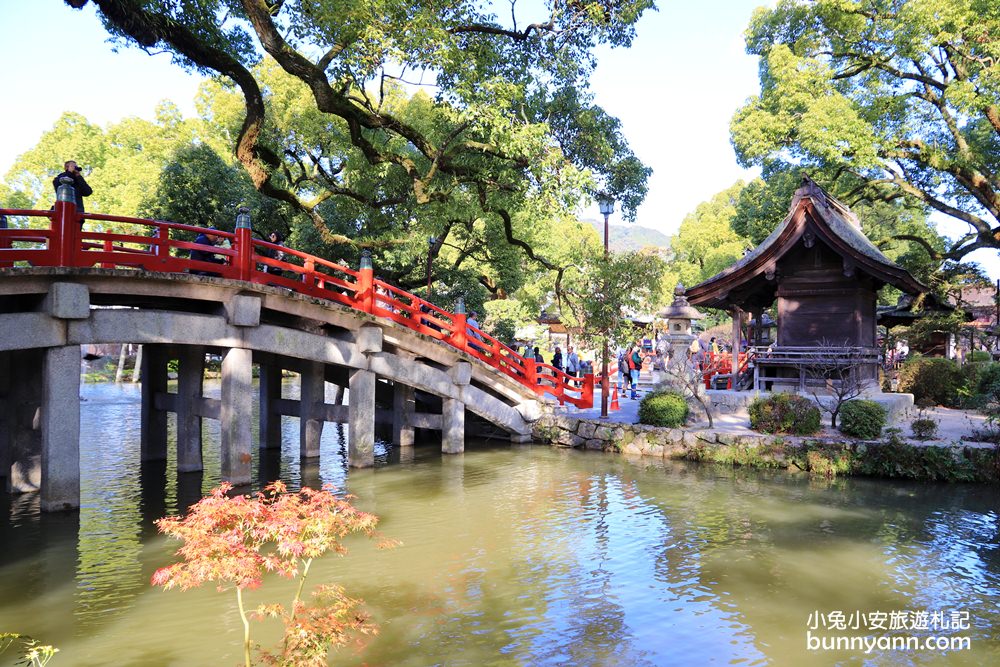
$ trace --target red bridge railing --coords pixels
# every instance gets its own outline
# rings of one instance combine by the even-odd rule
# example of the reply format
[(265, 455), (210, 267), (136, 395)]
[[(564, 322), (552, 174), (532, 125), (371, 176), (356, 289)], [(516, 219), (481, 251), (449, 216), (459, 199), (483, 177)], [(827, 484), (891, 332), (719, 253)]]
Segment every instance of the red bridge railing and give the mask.
[[(531, 389), (537, 396), (548, 395), (581, 408), (593, 407), (594, 375), (576, 377), (523, 356), (480, 329), (468, 324), (465, 312), (449, 312), (417, 296), (374, 278), (370, 259), (364, 257), (358, 271), (294, 249), (251, 238), (250, 217), (242, 212), (233, 233), (162, 221), (89, 213), (79, 214), (72, 196), (61, 195), (51, 211), (0, 209), (0, 221), (13, 217), (47, 220), (47, 228), (26, 226), (10, 228), (0, 223), (0, 269), (21, 265), (39, 266), (120, 268), (171, 273), (209, 272), (223, 278), (281, 287), (317, 298), (325, 299), (392, 321), (462, 351)], [(171, 232), (209, 233), (229, 242), (229, 247), (203, 245), (171, 237)], [(85, 230), (87, 221), (123, 223), (142, 231), (135, 234)], [(225, 263), (192, 260), (187, 256), (194, 249), (214, 254)], [(266, 255), (282, 252), (285, 259), (276, 259)], [(266, 272), (266, 266), (282, 270), (280, 274)]]

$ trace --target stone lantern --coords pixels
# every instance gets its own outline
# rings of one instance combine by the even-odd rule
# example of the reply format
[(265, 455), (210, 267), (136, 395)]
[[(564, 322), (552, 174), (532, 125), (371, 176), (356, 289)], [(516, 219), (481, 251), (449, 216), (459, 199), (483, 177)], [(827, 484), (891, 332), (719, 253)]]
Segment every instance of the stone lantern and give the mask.
[(693, 320), (701, 319), (705, 316), (689, 304), (685, 296), (685, 289), (682, 284), (678, 284), (674, 291), (675, 297), (671, 305), (659, 312), (658, 317), (667, 321), (667, 340), (669, 341), (671, 364), (682, 363), (687, 363), (687, 352), (692, 342), (696, 338), (692, 331), (691, 325)]

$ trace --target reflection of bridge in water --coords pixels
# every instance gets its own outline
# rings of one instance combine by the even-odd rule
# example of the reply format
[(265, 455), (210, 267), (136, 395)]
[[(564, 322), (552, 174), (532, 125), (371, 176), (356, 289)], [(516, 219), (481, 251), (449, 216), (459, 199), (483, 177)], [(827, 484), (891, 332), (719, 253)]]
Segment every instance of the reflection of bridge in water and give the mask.
[[(303, 457), (317, 457), (324, 422), (348, 423), (348, 461), (355, 467), (372, 466), (376, 422), (391, 425), (393, 444), (412, 447), (416, 429), (441, 430), (443, 452), (463, 452), (467, 425), (499, 428), (516, 441), (527, 441), (545, 396), (587, 408), (593, 404), (593, 376), (577, 378), (526, 358), (468, 323), (461, 307), (452, 313), (375, 278), (367, 256), (357, 271), (282, 246), (284, 261), (265, 256), (279, 247), (252, 238), (248, 215), (239, 216), (235, 233), (217, 232), (232, 243), (230, 248), (210, 248), (226, 261), (218, 265), (177, 255), (208, 247), (170, 237), (172, 233), (205, 231), (185, 225), (96, 214), (78, 215), (70, 192), (61, 192), (53, 211), (0, 210), (15, 226), (0, 230), (0, 470), (12, 492), (40, 491), (43, 510), (79, 507), (79, 395), (81, 345), (133, 343), (142, 344), (142, 460), (166, 459), (167, 413), (177, 415), (177, 463), (179, 472), (201, 470), (201, 419), (220, 420), (222, 477), (238, 485), (250, 483), (253, 365), (258, 365), (260, 448), (280, 447), (280, 416), (289, 414), (300, 419), (300, 450)], [(202, 395), (206, 353), (222, 357), (221, 397), (215, 400)], [(282, 370), (300, 374), (300, 400), (281, 396)], [(347, 390), (347, 405), (325, 403), (325, 382)], [(139, 233), (126, 234), (82, 229), (109, 222), (135, 226)], [(177, 362), (177, 391), (168, 391), (168, 363)], [(219, 277), (189, 276), (188, 271), (211, 271)], [(264, 272), (265, 266), (281, 269), (281, 275)]]

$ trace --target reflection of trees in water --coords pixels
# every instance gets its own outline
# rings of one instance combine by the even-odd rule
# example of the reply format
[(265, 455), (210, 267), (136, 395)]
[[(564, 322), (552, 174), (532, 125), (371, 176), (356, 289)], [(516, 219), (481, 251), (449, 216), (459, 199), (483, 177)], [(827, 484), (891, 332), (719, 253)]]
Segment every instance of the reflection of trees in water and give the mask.
[(693, 586), (709, 592), (718, 603), (736, 612), (740, 620), (751, 628), (758, 647), (771, 659), (801, 658), (805, 625), (810, 611), (970, 610), (981, 618), (980, 642), (993, 638), (984, 630), (1000, 623), (1000, 568), (996, 514), (988, 487), (969, 485), (933, 485), (866, 479), (815, 480), (782, 472), (666, 463), (654, 469), (654, 479), (638, 473), (639, 485), (664, 514), (674, 533), (672, 544), (685, 546), (666, 551), (660, 576), (669, 577), (688, 558), (696, 559), (700, 567), (687, 569), (697, 577)]

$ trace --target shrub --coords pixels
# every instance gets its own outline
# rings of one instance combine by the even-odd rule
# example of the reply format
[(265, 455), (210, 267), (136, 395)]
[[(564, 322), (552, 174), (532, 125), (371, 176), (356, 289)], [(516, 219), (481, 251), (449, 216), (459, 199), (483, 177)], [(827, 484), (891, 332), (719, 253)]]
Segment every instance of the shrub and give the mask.
[(976, 363), (984, 362), (988, 362), (992, 361), (992, 355), (990, 352), (983, 350), (973, 350), (966, 360)]
[(873, 439), (879, 436), (886, 423), (886, 410), (876, 402), (868, 400), (849, 400), (842, 406), (840, 413), (840, 430), (847, 435), (864, 439)]
[(639, 408), (639, 421), (643, 424), (658, 426), (673, 427), (681, 425), (686, 421), (689, 411), (689, 407), (684, 397), (677, 392), (655, 392), (648, 394), (641, 400)]
[(919, 440), (925, 440), (932, 439), (937, 435), (938, 423), (931, 418), (921, 417), (914, 420), (911, 424), (912, 432), (914, 437)]
[(935, 404), (950, 406), (955, 405), (959, 388), (963, 385), (962, 373), (956, 362), (942, 358), (919, 357), (904, 362), (899, 372), (899, 391), (914, 394), (915, 401), (925, 398), (933, 400)]
[(748, 409), (752, 429), (767, 433), (787, 433), (797, 435), (810, 435), (820, 430), (820, 411), (812, 402), (803, 397), (787, 393), (777, 393), (754, 399)]
[(994, 387), (1000, 387), (1000, 363), (991, 363), (982, 365), (977, 376), (976, 394), (986, 394), (992, 391)]

